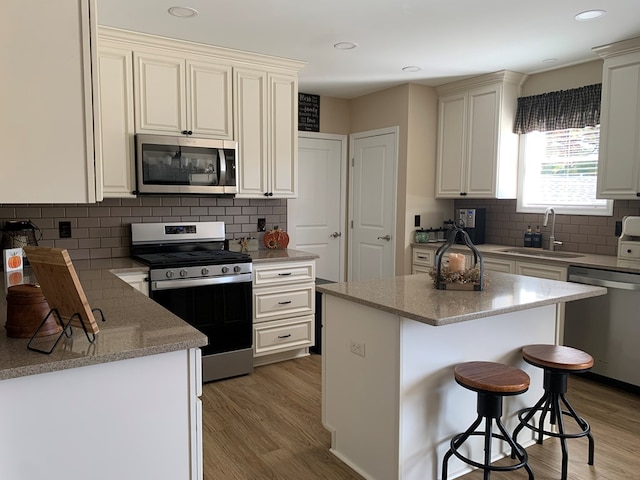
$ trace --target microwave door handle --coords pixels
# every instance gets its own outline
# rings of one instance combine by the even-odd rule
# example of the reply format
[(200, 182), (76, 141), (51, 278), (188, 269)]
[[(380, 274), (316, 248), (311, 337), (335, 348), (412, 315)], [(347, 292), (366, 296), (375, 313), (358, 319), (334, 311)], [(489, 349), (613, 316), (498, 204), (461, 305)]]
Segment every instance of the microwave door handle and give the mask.
[(222, 186), (226, 185), (226, 160), (225, 156), (224, 149), (220, 148), (222, 149), (218, 149), (218, 164), (219, 180), (218, 185)]

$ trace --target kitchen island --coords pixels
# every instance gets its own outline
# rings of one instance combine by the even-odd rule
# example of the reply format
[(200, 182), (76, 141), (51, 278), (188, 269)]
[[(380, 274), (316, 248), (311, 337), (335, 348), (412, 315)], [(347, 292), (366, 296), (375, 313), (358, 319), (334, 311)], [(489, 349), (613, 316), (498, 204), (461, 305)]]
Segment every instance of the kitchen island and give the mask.
[[(453, 377), (453, 368), (457, 363), (474, 360), (497, 361), (520, 367), (531, 376), (531, 387), (526, 394), (505, 398), (503, 421), (509, 430), (515, 426), (515, 412), (534, 403), (542, 393), (542, 372), (521, 360), (520, 350), (523, 345), (535, 343), (556, 343), (556, 304), (606, 294), (603, 288), (495, 272), (491, 272), (484, 290), (480, 292), (470, 291), (436, 290), (428, 274), (317, 286), (323, 294), (323, 357), (322, 412), (323, 424), (332, 434), (331, 452), (368, 479), (388, 480), (439, 479), (442, 458), (453, 435), (465, 430), (476, 417), (476, 394), (457, 385)], [(469, 468), (454, 457), (450, 462), (450, 479), (468, 473)], [(473, 456), (481, 459), (483, 443), (479, 437), (469, 443)], [(533, 442), (532, 436), (520, 435), (519, 440), (526, 447)]]
[[(98, 261), (77, 270), (91, 308), (100, 308), (104, 313), (105, 323), (96, 314), (99, 330), (94, 343), (89, 342), (81, 329), (75, 328), (71, 338), (64, 337), (50, 355), (27, 350), (28, 339), (8, 338), (4, 332), (0, 336), (0, 478), (27, 480), (51, 478), (107, 480), (151, 478), (169, 480), (196, 480), (202, 478), (202, 426), (200, 348), (208, 342), (204, 335), (115, 276), (112, 272), (140, 271), (140, 265), (128, 259), (115, 259), (111, 261)], [(3, 293), (0, 303), (0, 325), (5, 325), (7, 308), (4, 282), (0, 280)]]

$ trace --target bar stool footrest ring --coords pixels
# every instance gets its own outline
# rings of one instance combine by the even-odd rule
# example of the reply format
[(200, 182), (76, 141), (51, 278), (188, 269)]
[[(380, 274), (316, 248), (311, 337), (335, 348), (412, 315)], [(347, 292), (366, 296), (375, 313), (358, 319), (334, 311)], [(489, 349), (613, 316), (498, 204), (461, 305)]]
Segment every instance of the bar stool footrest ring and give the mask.
[[(476, 431), (471, 433), (461, 433), (456, 435), (451, 439), (450, 446), (451, 451), (457, 458), (470, 465), (484, 470), (499, 471), (511, 471), (519, 469), (528, 464), (528, 455), (525, 449), (520, 444), (515, 443), (519, 450), (519, 456), (518, 457), (521, 461), (516, 464), (502, 466), (486, 465), (482, 463), (479, 463), (459, 453), (455, 444), (460, 438), (474, 436), (480, 436), (485, 437), (487, 433), (480, 431)], [(509, 442), (502, 434), (492, 433), (492, 437), (503, 441), (509, 444)]]
[[(542, 429), (530, 423), (524, 421), (524, 417), (532, 410), (532, 406), (528, 408), (525, 408), (517, 412), (518, 419), (521, 425), (539, 434), (546, 435), (557, 438), (565, 438), (567, 439), (580, 438), (589, 434), (590, 432), (590, 426), (588, 422), (581, 417), (577, 417), (579, 421), (578, 426), (582, 428), (581, 432), (572, 433), (560, 433)], [(575, 420), (575, 417), (568, 411), (563, 410), (562, 414), (567, 416)], [(533, 421), (533, 417), (529, 420), (529, 421)], [(536, 410), (540, 411), (542, 410), (538, 409)]]

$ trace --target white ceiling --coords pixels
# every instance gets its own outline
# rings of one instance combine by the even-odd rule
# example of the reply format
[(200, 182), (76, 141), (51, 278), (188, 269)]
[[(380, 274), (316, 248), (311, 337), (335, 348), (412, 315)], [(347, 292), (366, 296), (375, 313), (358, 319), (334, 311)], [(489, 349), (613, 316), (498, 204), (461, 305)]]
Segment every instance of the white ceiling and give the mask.
[[(299, 75), (300, 92), (347, 98), (351, 98), (393, 86), (410, 82), (434, 86), (467, 77), (506, 69), (529, 74), (600, 58), (591, 51), (593, 47), (640, 35), (640, 0), (370, 0), (97, 0), (99, 24), (253, 52), (290, 58), (308, 62)], [(576, 13), (591, 9), (604, 9), (608, 13), (599, 19), (587, 22), (575, 21)], [(192, 7), (200, 13), (191, 18), (175, 18), (166, 12), (172, 6)], [(358, 43), (358, 48), (346, 51), (333, 48), (334, 44), (342, 41)], [(402, 68), (409, 65), (422, 67), (421, 72), (403, 73)], [(543, 62), (551, 57), (558, 60), (552, 63)]]

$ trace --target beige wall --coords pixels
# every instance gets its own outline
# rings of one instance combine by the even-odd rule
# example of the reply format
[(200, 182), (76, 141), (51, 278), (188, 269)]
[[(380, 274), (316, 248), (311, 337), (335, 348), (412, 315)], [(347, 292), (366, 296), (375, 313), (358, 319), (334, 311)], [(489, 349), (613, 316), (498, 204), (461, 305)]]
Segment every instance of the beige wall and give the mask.
[[(349, 100), (321, 97), (320, 112), (320, 132), (325, 133), (335, 133), (348, 134), (368, 131), (391, 127), (399, 126), (398, 153), (398, 170), (396, 228), (396, 275), (411, 273), (411, 251), (410, 244), (413, 240), (414, 224), (414, 215), (421, 215), (422, 226), (438, 226), (453, 213), (453, 201), (435, 199), (435, 171), (437, 116), (437, 96), (433, 87), (411, 84), (406, 84)], [(350, 123), (345, 127), (345, 121), (348, 117)]]
[(527, 96), (536, 95), (549, 92), (581, 87), (602, 82), (602, 78), (603, 60), (596, 60), (594, 61), (580, 64), (569, 67), (543, 72), (531, 75), (526, 81), (522, 89), (522, 96)]

